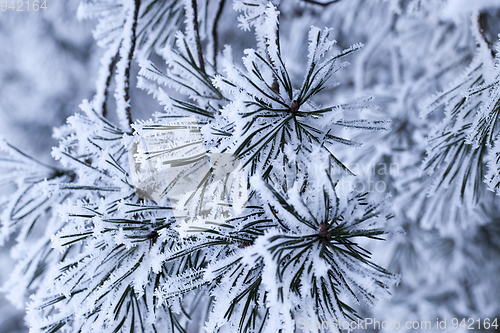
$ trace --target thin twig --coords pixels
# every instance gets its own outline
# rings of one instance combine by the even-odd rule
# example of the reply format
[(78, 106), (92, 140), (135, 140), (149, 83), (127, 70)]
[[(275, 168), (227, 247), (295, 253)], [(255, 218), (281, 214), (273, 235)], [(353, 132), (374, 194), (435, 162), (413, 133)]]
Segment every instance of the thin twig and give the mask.
[(201, 43), (200, 39), (198, 22), (197, 11), (197, 4), (196, 0), (192, 0), (191, 2), (193, 11), (193, 24), (195, 33), (195, 37), (197, 49), (198, 57), (199, 60), (200, 70), (205, 73), (205, 66), (203, 58)]
[[(269, 87), (272, 91), (278, 95), (279, 95), (279, 86), (278, 79), (274, 73), (272, 74), (273, 79), (272, 85), (273, 86)], [(266, 51), (267, 59), (271, 65), (271, 66), (275, 67), (275, 63), (274, 62), (271, 58), (269, 52), (269, 42), (266, 36)]]
[(225, 0), (221, 0), (219, 4), (219, 6), (214, 22), (212, 31), (213, 41), (213, 63), (214, 69), (216, 72), (217, 68), (217, 62), (218, 42), (218, 23), (222, 14), (225, 3)]
[(119, 53), (117, 52), (110, 62), (108, 69), (108, 74), (105, 85), (104, 95), (104, 99), (102, 103), (102, 115), (105, 119), (107, 116), (107, 103), (109, 91), (109, 89), (113, 75), (114, 69), (117, 63)]
[(495, 58), (495, 53), (493, 47), (493, 43), (490, 43), (484, 33), (484, 24), (486, 20), (486, 18), (487, 12), (484, 12), (484, 11), (480, 13), (477, 18), (478, 24), (478, 30), (480, 35), (490, 50), (491, 52), (492, 57)]
[(140, 0), (135, 0), (134, 2), (135, 4), (133, 20), (131, 31), (131, 43), (129, 52), (128, 57), (128, 62), (125, 71), (126, 82), (125, 85), (125, 100), (128, 104), (125, 109), (127, 118), (130, 126), (132, 124), (132, 120), (131, 111), (129, 90), (130, 74), (131, 63), (132, 61), (136, 43), (136, 31), (139, 11), (140, 5)]

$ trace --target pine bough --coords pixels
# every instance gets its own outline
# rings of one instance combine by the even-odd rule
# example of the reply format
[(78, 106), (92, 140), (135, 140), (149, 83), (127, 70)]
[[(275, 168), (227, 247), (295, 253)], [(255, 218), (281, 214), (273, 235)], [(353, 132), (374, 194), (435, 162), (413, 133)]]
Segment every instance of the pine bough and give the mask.
[[(358, 118), (357, 111), (367, 106), (364, 102), (322, 107), (314, 99), (331, 85), (331, 77), (344, 66), (337, 61), (360, 48), (361, 44), (335, 52), (335, 42), (329, 39), (329, 29), (310, 28), (308, 56), (303, 82), (299, 85), (290, 76), (280, 51), (278, 11), (274, 5), (265, 1), (234, 1), (234, 8), (243, 12), (240, 18), (241, 27), (255, 30), (257, 48), (245, 50), (242, 67), (232, 60), (232, 49), (226, 45), (223, 54), (211, 54), (224, 66), (221, 72), (206, 55), (216, 41), (215, 28), (224, 0), (192, 6), (196, 1), (101, 0), (82, 3), (79, 16), (99, 18), (95, 36), (105, 49), (94, 100), (81, 103), (82, 112), (69, 118), (67, 124), (54, 132), (60, 143), (52, 152), (60, 167), (51, 167), (37, 161), (4, 142), (1, 149), (8, 155), (0, 163), (9, 170), (3, 183), (18, 186), (14, 195), (2, 199), (2, 241), (15, 232), (18, 242), (12, 254), (20, 261), (7, 285), (12, 300), (22, 305), (27, 294), (32, 294), (26, 316), (32, 332), (218, 332), (295, 332), (298, 316), (322, 320), (358, 318), (354, 305), (363, 301), (370, 304), (389, 295), (389, 289), (399, 278), (371, 261), (371, 254), (360, 244), (360, 239), (379, 240), (390, 231), (385, 224), (392, 217), (385, 199), (370, 198), (370, 194), (337, 189), (338, 177), (353, 174), (334, 153), (338, 145), (359, 146), (358, 142), (342, 137), (339, 129), (385, 130), (388, 122)], [(153, 119), (130, 124), (130, 69), (134, 58), (141, 66), (138, 86), (153, 95), (165, 109)], [(115, 68), (115, 94), (119, 127), (106, 119), (107, 95)], [(166, 71), (147, 58), (156, 51), (166, 62)], [(199, 17), (208, 18), (210, 28), (198, 26)]]

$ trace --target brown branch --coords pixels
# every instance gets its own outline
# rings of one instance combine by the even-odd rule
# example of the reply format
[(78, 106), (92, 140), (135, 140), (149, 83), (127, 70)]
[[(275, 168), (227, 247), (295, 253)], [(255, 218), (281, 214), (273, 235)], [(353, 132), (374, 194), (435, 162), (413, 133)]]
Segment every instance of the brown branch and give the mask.
[[(271, 87), (268, 86), (272, 91), (278, 95), (279, 95), (279, 86), (278, 79), (274, 73), (272, 74), (273, 80)], [(271, 65), (272, 66), (274, 67), (275, 65), (274, 61), (272, 60), (270, 55), (269, 52), (269, 40), (266, 36), (266, 53), (267, 59)], [(279, 29), (278, 32), (279, 34)]]
[(200, 68), (201, 71), (205, 73), (205, 66), (203, 58), (202, 50), (199, 32), (197, 9), (197, 4), (196, 0), (192, 0), (191, 3), (192, 3), (193, 15), (193, 24), (195, 32), (195, 37), (196, 43), (199, 62)]
[(111, 63), (109, 64), (108, 71), (109, 75), (108, 76), (105, 84), (104, 99), (102, 105), (102, 115), (105, 119), (107, 116), (107, 103), (109, 92), (109, 87), (110, 87), (113, 75), (114, 69), (118, 61), (118, 57), (119, 53), (118, 51), (115, 56), (112, 59)]
[(213, 42), (213, 65), (215, 72), (217, 69), (217, 62), (218, 42), (218, 25), (220, 18), (222, 14), (225, 3), (225, 0), (221, 0), (219, 4), (219, 6), (214, 22), (212, 30)]
[(125, 85), (125, 94), (124, 98), (128, 105), (125, 110), (126, 112), (127, 119), (130, 125), (133, 123), (131, 113), (129, 89), (130, 75), (130, 70), (136, 43), (136, 33), (138, 17), (140, 5), (140, 0), (135, 0), (135, 6), (134, 11), (133, 22), (131, 32), (131, 43), (129, 52), (127, 60), (127, 65), (125, 71), (125, 76), (126, 80)]
[(478, 16), (477, 21), (478, 19), (478, 29), (481, 36), (484, 41), (490, 50), (491, 52), (492, 57), (495, 58), (495, 52), (493, 48), (493, 43), (490, 43), (484, 33), (485, 29), (484, 24), (485, 26), (486, 20), (487, 12), (482, 11)]

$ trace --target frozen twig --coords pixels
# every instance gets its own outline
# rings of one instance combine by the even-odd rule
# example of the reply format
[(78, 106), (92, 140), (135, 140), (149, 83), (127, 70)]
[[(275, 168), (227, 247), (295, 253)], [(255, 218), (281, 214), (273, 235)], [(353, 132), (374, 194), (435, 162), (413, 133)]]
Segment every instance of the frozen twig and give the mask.
[(486, 44), (490, 50), (491, 52), (492, 57), (495, 58), (495, 53), (493, 48), (493, 44), (488, 40), (484, 33), (484, 25), (486, 18), (487, 12), (483, 12), (478, 13), (477, 18), (478, 28), (479, 34)]
[(221, 0), (219, 4), (219, 6), (214, 22), (212, 30), (213, 42), (213, 65), (215, 72), (217, 69), (217, 62), (218, 42), (218, 25), (220, 18), (222, 14), (225, 3), (225, 0)]
[(123, 129), (129, 129), (132, 122), (129, 88), (130, 84), (130, 69), (136, 43), (136, 33), (137, 23), (140, 5), (140, 0), (133, 0), (133, 8), (129, 8), (125, 22), (124, 34), (128, 34), (123, 38), (119, 54), (120, 54), (120, 60), (117, 65), (117, 71), (116, 80), (117, 84), (116, 88), (115, 97), (117, 101), (117, 111), (119, 120)]
[(195, 38), (198, 56), (200, 69), (203, 72), (205, 72), (205, 68), (203, 56), (202, 49), (199, 32), (198, 18), (197, 11), (197, 4), (196, 0), (191, 0), (191, 4), (193, 11), (193, 26), (195, 33)]
[(117, 63), (118, 59), (118, 52), (112, 59), (111, 57), (111, 61), (109, 64), (107, 74), (108, 74), (106, 79), (105, 86), (103, 94), (102, 107), (102, 115), (103, 117), (107, 117), (107, 102), (109, 91), (109, 87), (110, 87), (113, 74), (113, 70)]

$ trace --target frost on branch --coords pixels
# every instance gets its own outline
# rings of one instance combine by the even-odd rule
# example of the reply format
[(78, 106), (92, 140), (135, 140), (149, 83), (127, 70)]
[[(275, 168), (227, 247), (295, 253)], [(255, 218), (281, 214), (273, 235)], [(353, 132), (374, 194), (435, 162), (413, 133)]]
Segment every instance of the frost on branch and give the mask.
[(70, 183), (75, 179), (75, 174), (70, 170), (51, 166), (40, 162), (14, 147), (2, 139), (0, 148), (2, 153), (0, 161), (0, 167), (2, 171), (1, 183), (3, 192), (11, 194), (3, 197), (0, 204), (1, 214), (1, 222), (0, 245), (4, 244), (10, 236), (15, 235), (17, 244), (12, 250), (12, 256), (17, 259), (18, 263), (10, 277), (3, 286), (3, 290), (8, 291), (8, 297), (17, 307), (22, 307), (26, 296), (39, 285), (41, 277), (45, 275), (47, 267), (55, 265), (61, 257), (59, 253), (53, 253), (50, 242), (50, 236), (62, 227), (64, 223), (54, 216), (54, 209), (70, 197), (68, 193), (54, 191), (59, 184)]
[(52, 154), (65, 166), (73, 170), (76, 176), (72, 183), (53, 184), (56, 192), (72, 194), (72, 201), (67, 201), (60, 205), (58, 220), (64, 224), (50, 236), (55, 252), (63, 254), (58, 264), (53, 263), (28, 307), (28, 320), (34, 332), (73, 331), (130, 330), (142, 332), (154, 331), (153, 327), (163, 328), (178, 324), (176, 319), (171, 316), (170, 308), (163, 306), (157, 307), (153, 295), (159, 283), (172, 267), (164, 267), (165, 248), (174, 246), (178, 235), (169, 227), (174, 221), (170, 206), (160, 205), (139, 196), (129, 176), (128, 148), (133, 141), (96, 112), (90, 103), (83, 103), (82, 110), (86, 113), (73, 116), (68, 121), (69, 125), (61, 131), (60, 145)]
[(239, 214), (248, 202), (247, 179), (238, 159), (233, 154), (219, 153), (209, 153), (209, 149), (205, 145), (195, 117), (183, 117), (166, 123), (152, 122), (134, 125), (137, 135), (131, 148), (135, 149), (133, 165), (138, 168), (135, 174), (134, 185), (138, 191), (147, 197), (161, 203), (166, 198), (172, 204), (180, 229), (185, 223), (189, 224), (192, 219), (205, 219), (215, 224), (221, 214), (227, 218)]
[[(267, 175), (272, 168), (272, 163), (283, 158), (300, 161), (306, 155), (312, 151), (314, 146), (320, 146), (331, 155), (332, 161), (348, 173), (351, 172), (335, 156), (331, 149), (334, 144), (340, 144), (359, 147), (360, 143), (334, 135), (337, 129), (342, 127), (375, 130), (386, 129), (387, 122), (361, 119), (352, 119), (344, 112), (359, 106), (349, 104), (326, 107), (317, 106), (312, 98), (328, 87), (328, 82), (335, 73), (346, 64), (337, 65), (337, 60), (359, 49), (362, 45), (356, 45), (327, 57), (327, 53), (332, 50), (335, 42), (328, 39), (329, 29), (321, 30), (313, 27), (309, 34), (308, 64), (305, 76), (300, 88), (294, 88), (280, 52), (278, 33), (277, 11), (270, 5), (265, 12), (267, 23), (264, 28), (256, 29), (262, 33), (266, 41), (265, 53), (250, 49), (245, 50), (246, 55), (243, 59), (245, 70), (240, 70), (231, 63), (229, 50), (225, 53), (229, 59), (225, 63), (225, 76), (216, 76), (214, 84), (226, 93), (232, 102), (222, 109), (222, 115), (234, 124), (234, 142), (227, 146), (253, 173), (257, 170)], [(291, 156), (284, 156), (285, 144), (290, 147)]]
[[(488, 47), (481, 37), (476, 36), (478, 47), (476, 56), (463, 75), (446, 90), (433, 97), (426, 110), (426, 115), (444, 108), (445, 116), (441, 123), (435, 126), (428, 140), (427, 156), (422, 169), (428, 174), (418, 187), (426, 187), (429, 199), (422, 198), (416, 201), (425, 209), (418, 208), (423, 214), (423, 220), (427, 226), (437, 226), (443, 231), (449, 232), (457, 225), (465, 227), (472, 223), (484, 223), (482, 208), (477, 204), (483, 200), (489, 201), (493, 199), (483, 182), (488, 182), (483, 161), (487, 158), (498, 132), (496, 124), (498, 115), (498, 80), (492, 73), (498, 72)], [(473, 25), (473, 30), (478, 31), (478, 27)], [(494, 179), (493, 175), (488, 179)]]
[[(160, 104), (164, 105), (166, 115), (159, 116), (166, 119), (168, 115), (175, 116), (183, 115), (186, 116), (197, 116), (200, 123), (205, 123), (214, 118), (220, 108), (227, 102), (222, 94), (212, 83), (213, 75), (210, 75), (200, 69), (195, 59), (196, 49), (192, 43), (188, 43), (188, 39), (184, 34), (179, 31), (176, 37), (175, 48), (166, 47), (160, 52), (169, 67), (167, 71), (163, 72), (153, 62), (145, 61), (140, 63), (141, 67), (138, 86), (154, 96), (159, 100)], [(166, 91), (168, 87), (173, 89), (192, 100), (190, 101), (171, 97)], [(153, 80), (162, 86), (156, 85)]]
[[(296, 329), (294, 319), (302, 315), (322, 321), (332, 318), (340, 319), (355, 318), (357, 314), (350, 303), (363, 301), (373, 305), (374, 300), (389, 296), (388, 287), (396, 282), (398, 278), (372, 262), (369, 253), (358, 242), (358, 238), (379, 239), (388, 232), (385, 228), (385, 223), (391, 216), (383, 202), (372, 203), (366, 194), (344, 193), (337, 194), (334, 183), (328, 181), (322, 186), (309, 188), (305, 193), (300, 192), (304, 181), (296, 181), (288, 192), (276, 191), (256, 177), (252, 182), (256, 183), (267, 209), (250, 208), (238, 218), (227, 220), (209, 232), (199, 234), (200, 240), (207, 245), (211, 245), (213, 256), (207, 268), (185, 275), (181, 281), (166, 282), (162, 288), (161, 296), (167, 303), (170, 298), (188, 291), (190, 287), (205, 284), (213, 298), (213, 310), (206, 325), (206, 330), (212, 332), (228, 324), (231, 331), (249, 332), (256, 331), (272, 332), (281, 330), (292, 332)], [(171, 255), (178, 256), (189, 251), (190, 245), (186, 244)], [(265, 217), (265, 212), (269, 212), (270, 219)]]
[[(137, 38), (137, 45), (142, 55), (146, 57), (154, 51), (165, 47), (179, 27), (182, 18), (184, 14), (183, 5), (179, 0), (168, 1), (150, 0), (141, 0), (141, 9), (138, 17)], [(80, 3), (77, 15), (81, 19), (86, 19), (95, 18), (99, 21), (93, 35), (102, 48), (107, 48), (111, 45), (118, 44), (127, 32), (122, 30), (126, 17), (126, 12), (136, 0), (101, 0), (93, 1), (85, 0)]]
[(497, 43), (497, 55), (495, 59), (495, 64), (493, 69), (488, 69), (488, 74), (490, 74), (483, 85), (472, 90), (468, 94), (470, 99), (482, 99), (482, 103), (480, 109), (468, 134), (468, 139), (474, 147), (486, 146), (489, 150), (487, 158), (487, 172), (484, 179), (490, 190), (495, 192), (500, 196), (500, 131), (498, 126), (500, 115), (500, 59), (498, 55), (498, 51), (500, 47), (500, 43)]
[(82, 1), (78, 11), (79, 18), (98, 18), (98, 23), (93, 35), (100, 46), (106, 50), (101, 60), (101, 66), (97, 83), (97, 92), (93, 102), (95, 110), (100, 114), (107, 115), (107, 100), (113, 75), (115, 74), (116, 83), (114, 96), (116, 100), (116, 110), (122, 129), (128, 129), (132, 121), (130, 109), (130, 74), (133, 58), (143, 59), (148, 58), (154, 52), (165, 46), (174, 32), (178, 29), (183, 12), (183, 8), (179, 1), (137, 0), (101, 0), (97, 1)]
[[(99, 331), (170, 332), (201, 331), (215, 332), (225, 325), (230, 331), (253, 332), (295, 331), (295, 319), (300, 313), (319, 320), (356, 318), (354, 305), (388, 297), (388, 289), (398, 278), (373, 262), (365, 244), (389, 233), (384, 224), (391, 218), (384, 201), (372, 201), (369, 195), (346, 191), (338, 192), (332, 169), (339, 166), (344, 174), (350, 172), (334, 154), (336, 147), (361, 145), (340, 133), (340, 129), (385, 130), (388, 122), (358, 118), (358, 110), (366, 107), (365, 102), (320, 107), (318, 94), (323, 93), (322, 101), (331, 100), (326, 91), (334, 74), (346, 65), (336, 61), (361, 48), (360, 44), (339, 51), (329, 29), (311, 28), (302, 83), (293, 83), (280, 48), (278, 9), (265, 1), (235, 2), (235, 7), (244, 6), (244, 20), (255, 29), (257, 48), (247, 49), (241, 65), (233, 61), (230, 47), (225, 48), (221, 73), (206, 57), (206, 48), (216, 42), (207, 35), (209, 24), (199, 28), (213, 8), (190, 1), (103, 0), (84, 2), (80, 15), (99, 18), (95, 37), (105, 49), (98, 81), (96, 98), (81, 105), (82, 112), (68, 118), (68, 124), (56, 131), (59, 144), (52, 155), (64, 168), (44, 170), (42, 191), (23, 192), (22, 204), (34, 205), (48, 197), (55, 201), (43, 209), (55, 211), (35, 253), (26, 256), (33, 276), (39, 277), (36, 291), (29, 302), (27, 320), (34, 332), (95, 332)], [(138, 86), (154, 96), (165, 109), (153, 118), (132, 123), (133, 133), (128, 132), (131, 118), (130, 89), (132, 61), (139, 60), (141, 69)], [(108, 91), (113, 74), (116, 82), (115, 96), (120, 127), (106, 118)], [(175, 33), (175, 44), (167, 42), (183, 13), (187, 13), (182, 30)], [(160, 69), (156, 56), (148, 58), (152, 49), (165, 61), (166, 69)]]

